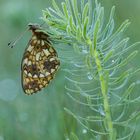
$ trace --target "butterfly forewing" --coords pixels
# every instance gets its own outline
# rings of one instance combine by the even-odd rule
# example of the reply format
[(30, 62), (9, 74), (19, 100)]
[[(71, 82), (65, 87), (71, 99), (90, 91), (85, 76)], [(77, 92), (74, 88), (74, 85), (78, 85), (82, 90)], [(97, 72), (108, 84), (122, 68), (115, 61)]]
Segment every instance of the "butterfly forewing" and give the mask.
[(23, 56), (21, 70), (22, 68), (22, 86), (25, 93), (29, 95), (35, 93), (40, 90), (44, 87), (46, 87), (53, 78), (55, 74), (58, 69), (60, 64), (57, 53), (51, 44), (48, 38), (48, 35), (41, 31), (36, 31), (36, 28), (34, 31), (31, 27), (31, 29), (33, 33), (31, 40), (30, 40)]

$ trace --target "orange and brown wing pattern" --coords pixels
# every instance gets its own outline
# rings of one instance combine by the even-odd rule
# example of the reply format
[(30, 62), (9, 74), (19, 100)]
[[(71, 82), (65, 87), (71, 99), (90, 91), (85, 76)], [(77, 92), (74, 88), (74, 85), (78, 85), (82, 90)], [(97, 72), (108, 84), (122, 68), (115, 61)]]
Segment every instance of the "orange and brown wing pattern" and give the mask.
[(38, 32), (38, 35), (34, 34), (33, 35), (23, 56), (21, 69), (22, 71), (22, 85), (23, 89), (26, 94), (30, 95), (39, 91), (44, 87), (46, 87), (49, 83), (54, 77), (55, 74), (59, 67), (60, 63), (58, 59), (57, 53), (50, 43), (49, 42), (47, 38), (41, 37), (41, 33), (39, 34)]

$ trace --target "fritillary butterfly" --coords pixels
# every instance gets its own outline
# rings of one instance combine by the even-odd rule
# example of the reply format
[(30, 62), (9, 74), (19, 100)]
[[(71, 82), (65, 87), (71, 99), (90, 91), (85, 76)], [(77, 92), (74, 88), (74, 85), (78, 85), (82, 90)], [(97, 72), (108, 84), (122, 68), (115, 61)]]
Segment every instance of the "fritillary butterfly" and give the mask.
[(48, 34), (42, 31), (40, 26), (37, 24), (29, 24), (29, 30), (33, 31), (32, 32), (32, 36), (24, 53), (22, 60), (21, 69), (22, 85), (24, 92), (28, 95), (30, 95), (39, 91), (43, 88), (47, 86), (54, 77), (54, 76), (60, 65), (60, 60), (59, 62), (58, 56), (56, 51), (53, 47), (50, 41), (49, 36)]

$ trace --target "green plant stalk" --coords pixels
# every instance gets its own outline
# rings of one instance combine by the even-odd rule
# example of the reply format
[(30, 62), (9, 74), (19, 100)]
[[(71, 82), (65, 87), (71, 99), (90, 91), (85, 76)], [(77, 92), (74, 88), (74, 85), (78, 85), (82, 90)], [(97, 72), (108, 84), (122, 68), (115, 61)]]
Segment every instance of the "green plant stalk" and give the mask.
[(93, 53), (95, 60), (96, 66), (97, 64), (97, 69), (99, 76), (101, 88), (101, 90), (103, 98), (104, 107), (105, 115), (105, 123), (107, 126), (107, 128), (109, 132), (109, 140), (116, 140), (115, 135), (113, 129), (113, 125), (111, 117), (110, 106), (109, 107), (108, 94), (107, 96), (108, 90), (108, 86), (107, 86), (108, 84), (106, 78), (105, 78), (103, 69), (101, 65), (101, 62), (99, 58), (99, 55), (96, 49), (94, 49)]
[(102, 95), (103, 97), (103, 101), (105, 116), (105, 122), (107, 129), (109, 133), (109, 140), (116, 140), (116, 134), (113, 128), (113, 124), (112, 122), (110, 109), (108, 97), (108, 77), (104, 75), (107, 75), (103, 69), (101, 64), (101, 60), (100, 59), (99, 54), (96, 48), (97, 48), (97, 41), (98, 33), (100, 25), (100, 20), (96, 20), (98, 21), (96, 22), (94, 31), (93, 36), (94, 36), (93, 39), (93, 44), (91, 40), (88, 40), (86, 41), (90, 49), (90, 53), (91, 57), (94, 57), (97, 68), (98, 73), (100, 82)]

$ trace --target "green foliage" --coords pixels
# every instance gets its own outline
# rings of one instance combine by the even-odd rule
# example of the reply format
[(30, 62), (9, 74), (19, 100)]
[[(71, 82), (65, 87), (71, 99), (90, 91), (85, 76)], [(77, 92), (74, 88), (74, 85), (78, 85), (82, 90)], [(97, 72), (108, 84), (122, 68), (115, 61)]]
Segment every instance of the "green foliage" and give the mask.
[[(43, 11), (43, 19), (49, 26), (47, 31), (53, 34), (49, 35), (56, 41), (58, 41), (66, 47), (59, 47), (60, 57), (61, 61), (67, 64), (64, 69), (65, 73), (66, 84), (65, 86), (66, 92), (73, 105), (71, 108), (66, 107), (65, 110), (68, 114), (74, 117), (81, 125), (85, 129), (92, 133), (92, 138), (100, 140), (128, 140), (134, 138), (136, 121), (134, 121), (139, 115), (139, 110), (134, 105), (139, 102), (139, 95), (135, 95), (134, 89), (138, 83), (129, 80), (130, 78), (139, 71), (139, 69), (129, 68), (128, 63), (132, 61), (132, 58), (136, 56), (137, 50), (132, 51), (133, 48), (140, 43), (128, 45), (129, 38), (123, 38), (123, 34), (130, 23), (128, 20), (124, 21), (116, 30), (114, 29), (115, 23), (113, 17), (115, 8), (112, 7), (109, 20), (105, 24), (104, 13), (104, 8), (97, 1), (87, 0), (89, 1), (82, 0), (80, 5), (77, 4), (77, 0), (67, 0), (61, 3), (62, 7), (61, 10), (54, 0), (52, 1), (53, 9), (49, 8)], [(77, 140), (79, 132), (70, 133), (70, 139)], [(61, 40), (54, 38), (54, 36), (60, 36)], [(133, 121), (133, 126), (130, 125)]]

